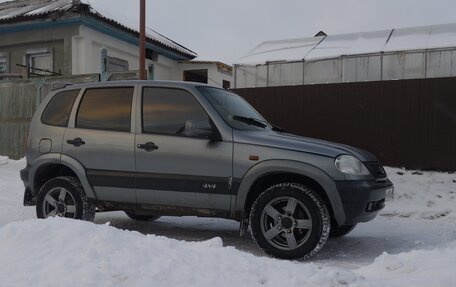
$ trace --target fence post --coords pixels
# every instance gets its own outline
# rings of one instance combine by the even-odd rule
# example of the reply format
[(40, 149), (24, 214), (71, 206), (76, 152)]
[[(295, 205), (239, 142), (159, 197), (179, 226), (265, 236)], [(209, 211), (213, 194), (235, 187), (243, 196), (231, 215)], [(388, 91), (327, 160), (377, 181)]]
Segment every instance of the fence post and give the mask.
[(42, 88), (47, 79), (44, 78), (33, 79), (33, 83), (37, 91), (35, 98), (35, 110), (37, 109), (41, 102), (42, 94)]
[(108, 77), (106, 70), (107, 62), (107, 48), (103, 47), (100, 50), (100, 55), (101, 53), (100, 60), (100, 81), (102, 82), (107, 81)]

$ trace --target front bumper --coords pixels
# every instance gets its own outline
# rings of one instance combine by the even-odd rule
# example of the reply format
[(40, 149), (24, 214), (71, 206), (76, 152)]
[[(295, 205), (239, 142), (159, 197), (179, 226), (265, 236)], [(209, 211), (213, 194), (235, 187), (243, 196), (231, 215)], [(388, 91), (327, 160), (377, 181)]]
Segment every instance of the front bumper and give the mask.
[(340, 181), (336, 182), (337, 187), (341, 198), (346, 218), (344, 223), (341, 225), (349, 225), (372, 220), (385, 205), (385, 201), (387, 193), (392, 193), (393, 187), (394, 189), (392, 182), (387, 179), (384, 181), (367, 180), (345, 181)]

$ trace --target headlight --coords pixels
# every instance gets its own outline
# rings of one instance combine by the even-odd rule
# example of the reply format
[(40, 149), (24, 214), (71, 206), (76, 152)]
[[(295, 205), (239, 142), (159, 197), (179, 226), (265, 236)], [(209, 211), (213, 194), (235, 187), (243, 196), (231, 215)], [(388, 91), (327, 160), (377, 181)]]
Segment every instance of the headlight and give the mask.
[(354, 175), (369, 175), (370, 173), (363, 163), (360, 160), (353, 156), (347, 155), (341, 155), (335, 159), (335, 165), (342, 173)]

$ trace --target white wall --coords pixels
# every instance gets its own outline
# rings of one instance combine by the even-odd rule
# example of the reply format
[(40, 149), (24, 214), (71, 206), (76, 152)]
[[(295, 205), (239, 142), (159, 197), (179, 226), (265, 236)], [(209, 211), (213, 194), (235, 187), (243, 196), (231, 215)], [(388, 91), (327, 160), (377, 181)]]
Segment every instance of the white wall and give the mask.
[(229, 81), (232, 89), (234, 87), (233, 76), (227, 73), (219, 71), (216, 64), (196, 64), (180, 63), (175, 70), (174, 76), (176, 80), (183, 80), (183, 72), (187, 70), (193, 70), (208, 69), (208, 84), (219, 87), (223, 87), (223, 80)]
[[(122, 59), (128, 61), (129, 65), (129, 70), (139, 70), (138, 51), (138, 47), (110, 36), (81, 25), (79, 31), (79, 35), (72, 38), (72, 74), (100, 73), (100, 64), (101, 48), (104, 47), (108, 50), (108, 56)], [(146, 69), (149, 63), (154, 63), (154, 78), (157, 80), (173, 80), (174, 75), (173, 71), (177, 66), (178, 62), (160, 55), (159, 55), (157, 63), (147, 59), (146, 65)]]
[[(129, 70), (139, 70), (138, 51), (138, 47), (92, 29), (82, 25), (79, 28), (79, 35), (72, 37), (72, 75), (78, 74), (99, 73), (101, 64), (100, 62), (101, 52), (101, 48), (106, 48), (108, 52), (108, 56), (122, 59), (128, 61), (129, 65)], [(183, 71), (187, 70), (208, 69), (208, 84), (216, 86), (222, 87), (223, 80), (229, 81), (234, 88), (233, 76), (227, 73), (219, 71), (216, 64), (189, 64), (179, 63), (160, 54), (157, 61), (146, 60), (146, 69), (150, 63), (154, 63), (154, 80), (183, 80)]]

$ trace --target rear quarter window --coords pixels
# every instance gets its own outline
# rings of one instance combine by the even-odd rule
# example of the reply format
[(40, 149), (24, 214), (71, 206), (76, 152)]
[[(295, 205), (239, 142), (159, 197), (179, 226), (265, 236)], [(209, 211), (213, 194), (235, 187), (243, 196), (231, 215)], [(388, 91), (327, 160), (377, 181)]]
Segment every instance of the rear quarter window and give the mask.
[(76, 98), (80, 90), (68, 90), (56, 94), (52, 98), (47, 105), (42, 114), (41, 118), (41, 122), (46, 125), (66, 127), (67, 126), (71, 111)]

